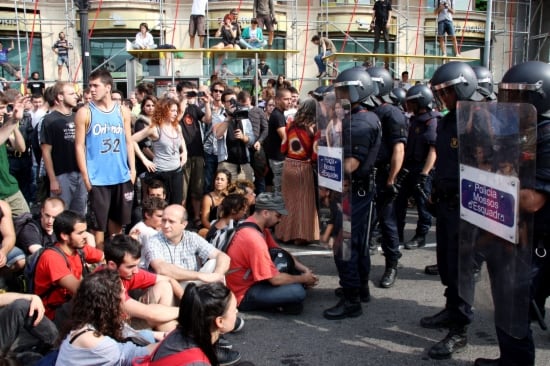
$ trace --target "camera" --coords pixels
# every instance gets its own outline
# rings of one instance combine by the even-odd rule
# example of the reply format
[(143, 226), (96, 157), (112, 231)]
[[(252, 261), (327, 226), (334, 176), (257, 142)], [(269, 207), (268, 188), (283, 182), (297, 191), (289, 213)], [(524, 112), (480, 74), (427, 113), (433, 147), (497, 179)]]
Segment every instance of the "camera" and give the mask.
[(12, 113), (14, 108), (13, 104), (8, 104), (6, 108), (7, 109), (7, 113)]
[(226, 110), (226, 113), (230, 116), (236, 119), (246, 119), (248, 118), (249, 108), (242, 105), (237, 102), (235, 98), (230, 100), (232, 112), (230, 110)]
[(186, 94), (186, 97), (190, 98), (197, 97), (197, 95), (198, 95), (196, 91), (188, 91), (184, 94)]
[(199, 98), (204, 97), (206, 95), (205, 92), (201, 91), (199, 91), (197, 95), (198, 95)]

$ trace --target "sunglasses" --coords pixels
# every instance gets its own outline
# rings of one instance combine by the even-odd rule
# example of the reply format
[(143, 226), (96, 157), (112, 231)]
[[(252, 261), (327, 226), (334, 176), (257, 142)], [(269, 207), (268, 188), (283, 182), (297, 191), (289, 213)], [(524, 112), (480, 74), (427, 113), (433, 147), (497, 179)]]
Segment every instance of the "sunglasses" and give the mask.
[(215, 89), (211, 92), (216, 93), (223, 93), (224, 91), (225, 90)]

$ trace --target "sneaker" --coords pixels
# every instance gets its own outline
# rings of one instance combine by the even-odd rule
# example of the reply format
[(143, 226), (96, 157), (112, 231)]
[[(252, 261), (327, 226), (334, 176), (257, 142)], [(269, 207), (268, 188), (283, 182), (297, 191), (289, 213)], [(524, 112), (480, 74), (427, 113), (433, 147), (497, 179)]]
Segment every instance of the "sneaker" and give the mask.
[(244, 326), (244, 321), (241, 317), (237, 316), (236, 319), (235, 326), (231, 333), (236, 333), (240, 331), (241, 331)]
[(241, 358), (241, 356), (240, 352), (225, 348), (217, 347), (216, 346), (215, 350), (218, 361), (220, 366), (226, 366), (233, 365), (239, 362)]
[(221, 334), (216, 343), (216, 346), (220, 348), (231, 349), (233, 348), (233, 345), (222, 335)]

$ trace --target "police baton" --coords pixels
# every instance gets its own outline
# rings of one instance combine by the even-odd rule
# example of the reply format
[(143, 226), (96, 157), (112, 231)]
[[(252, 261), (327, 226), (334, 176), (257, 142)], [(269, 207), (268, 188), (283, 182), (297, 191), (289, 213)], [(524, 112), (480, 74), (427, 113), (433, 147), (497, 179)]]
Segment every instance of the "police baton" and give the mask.
[[(385, 198), (384, 202), (382, 207), (385, 207), (390, 204), (394, 202), (397, 197), (402, 186), (403, 182), (409, 173), (409, 170), (403, 167), (398, 173), (395, 179), (395, 183), (391, 186), (386, 187)], [(388, 190), (389, 187), (392, 190)]]
[[(372, 218), (374, 211), (375, 199), (373, 196), (370, 202), (368, 209), (367, 226), (365, 240), (363, 244), (363, 256), (369, 256), (370, 242), (371, 236), (372, 222), (373, 222)], [(368, 186), (369, 192), (375, 192), (376, 186), (376, 174), (377, 168), (373, 167), (369, 176), (369, 184)]]

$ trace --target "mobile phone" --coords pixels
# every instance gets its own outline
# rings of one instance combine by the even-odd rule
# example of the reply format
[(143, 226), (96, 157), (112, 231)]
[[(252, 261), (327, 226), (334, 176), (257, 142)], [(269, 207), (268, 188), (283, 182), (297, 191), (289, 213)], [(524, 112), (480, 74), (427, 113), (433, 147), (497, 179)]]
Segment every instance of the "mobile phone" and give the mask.
[(201, 91), (198, 92), (198, 97), (204, 97), (206, 95), (205, 92)]
[(9, 113), (12, 113), (14, 108), (13, 104), (8, 104), (6, 110), (7, 108), (7, 112)]

